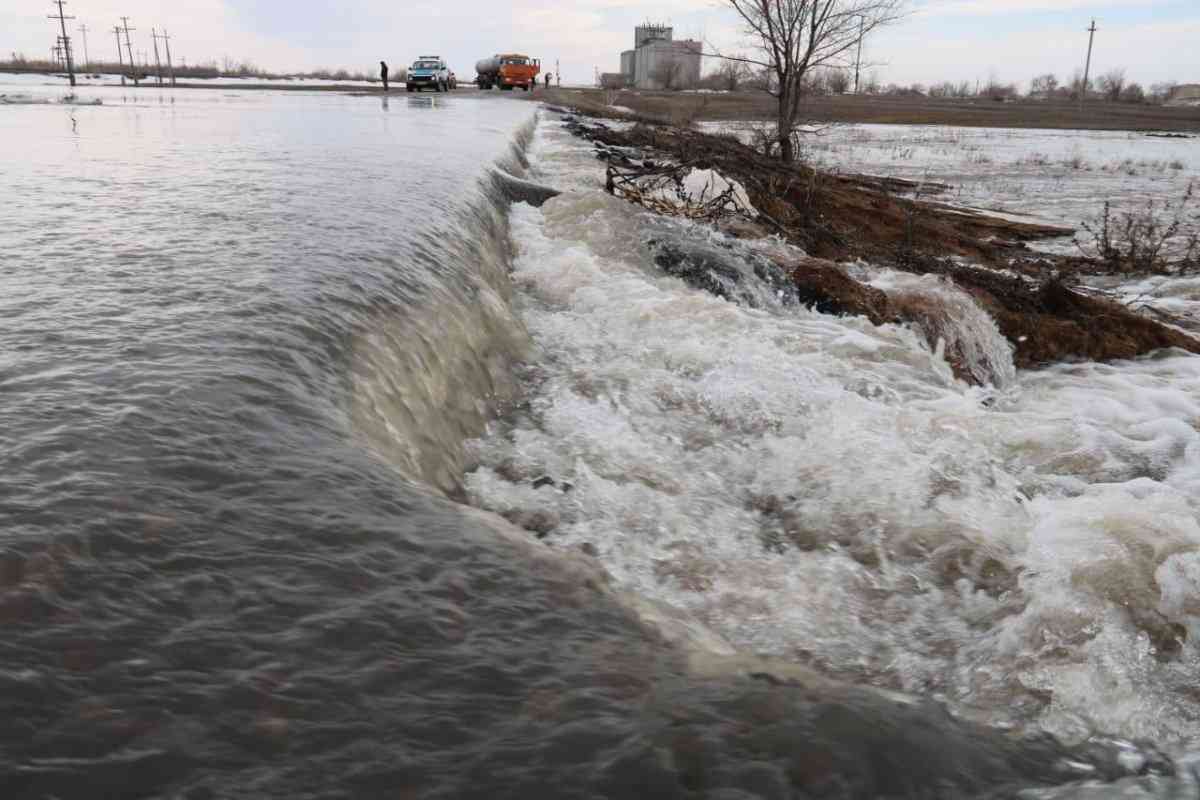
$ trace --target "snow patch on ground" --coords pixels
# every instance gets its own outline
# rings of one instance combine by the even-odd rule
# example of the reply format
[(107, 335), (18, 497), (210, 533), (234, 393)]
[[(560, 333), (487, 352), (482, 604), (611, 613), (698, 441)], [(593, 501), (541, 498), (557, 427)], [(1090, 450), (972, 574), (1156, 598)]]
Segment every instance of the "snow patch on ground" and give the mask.
[(731, 192), (732, 204), (737, 207), (729, 209), (744, 212), (753, 218), (759, 216), (744, 187), (736, 181), (727, 179), (715, 170), (707, 169), (692, 169), (683, 180), (683, 191), (690, 201), (699, 204), (705, 204), (727, 192)]

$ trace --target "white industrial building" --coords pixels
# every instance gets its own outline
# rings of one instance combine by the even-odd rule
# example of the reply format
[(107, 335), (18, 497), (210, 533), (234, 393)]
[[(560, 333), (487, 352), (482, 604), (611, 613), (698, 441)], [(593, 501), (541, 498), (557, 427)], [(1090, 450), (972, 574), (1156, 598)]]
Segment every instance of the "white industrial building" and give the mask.
[(694, 88), (699, 83), (703, 48), (701, 42), (693, 40), (673, 40), (673, 27), (647, 24), (635, 28), (634, 48), (621, 54), (621, 72), (627, 85), (640, 89), (650, 90)]

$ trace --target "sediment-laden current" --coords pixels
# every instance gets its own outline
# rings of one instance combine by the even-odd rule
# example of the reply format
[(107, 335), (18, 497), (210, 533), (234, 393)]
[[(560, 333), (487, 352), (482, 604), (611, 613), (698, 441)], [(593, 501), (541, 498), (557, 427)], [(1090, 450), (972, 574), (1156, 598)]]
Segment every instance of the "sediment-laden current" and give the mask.
[(943, 287), (880, 272), (873, 279), (893, 290), (939, 295), (994, 388), (967, 388), (914, 332), (831, 318), (771, 301), (742, 306), (688, 287), (656, 270), (646, 239), (708, 235), (648, 217), (603, 195), (590, 156), (530, 103), (461, 97), (363, 98), (295, 94), (129, 93), (108, 89), (102, 106), (11, 105), (0, 116), (0, 576), (0, 796), (7, 798), (183, 797), (746, 797), (1009, 796), (1040, 787), (1063, 797), (1086, 779), (1157, 793), (1195, 789), (1188, 751), (1195, 734), (1196, 515), (1200, 362), (1171, 354), (1119, 366), (1081, 365), (1015, 376), (989, 321)]

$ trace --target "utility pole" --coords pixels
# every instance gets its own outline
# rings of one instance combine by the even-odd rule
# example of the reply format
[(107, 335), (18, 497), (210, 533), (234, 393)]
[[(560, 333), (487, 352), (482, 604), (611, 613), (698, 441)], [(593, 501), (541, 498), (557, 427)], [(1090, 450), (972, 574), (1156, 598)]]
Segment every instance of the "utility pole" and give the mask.
[(52, 4), (58, 5), (58, 14), (47, 17), (52, 20), (57, 19), (60, 23), (62, 34), (61, 38), (70, 85), (75, 88), (76, 82), (71, 56), (70, 45), (70, 40), (66, 32), (65, 22), (69, 19), (76, 19), (72, 16), (66, 16), (62, 6), (66, 5), (65, 0), (51, 0)]
[(157, 43), (159, 38), (155, 28), (152, 28), (152, 34), (153, 46), (156, 62), (157, 83), (161, 87), (163, 83), (162, 68), (159, 51)]
[[(121, 30), (119, 26), (114, 26), (113, 32), (116, 37), (118, 61), (121, 71), (123, 74), (123, 57), (121, 49), (121, 40), (120, 36)], [(122, 75), (122, 85), (124, 85), (124, 76)]]
[(137, 72), (137, 65), (132, 52), (131, 44), (129, 35), (131, 30), (136, 30), (136, 28), (132, 29), (128, 27), (128, 17), (121, 17), (124, 26), (125, 44), (129, 59), (129, 62), (135, 87), (139, 85), (139, 80)]
[(1083, 108), (1087, 93), (1089, 83), (1090, 67), (1090, 62), (1093, 48), (1094, 36), (1098, 29), (1097, 29), (1094, 18), (1088, 31), (1089, 33), (1089, 42), (1083, 82), (1080, 88), (1080, 108)]
[(84, 52), (84, 59), (83, 71), (87, 72), (90, 65), (90, 59), (88, 54), (87, 39), (87, 33), (88, 29), (85, 23), (79, 26), (79, 31), (81, 32)]
[(166, 49), (166, 53), (170, 82), (172, 87), (176, 87), (176, 80), (171, 56), (171, 52), (169, 42), (170, 38), (167, 31), (165, 29), (161, 37), (164, 41)]
[(862, 57), (862, 49), (865, 30), (865, 18), (860, 16), (860, 33), (857, 45), (857, 52), (855, 68), (855, 73), (854, 94), (858, 96), (859, 92)]

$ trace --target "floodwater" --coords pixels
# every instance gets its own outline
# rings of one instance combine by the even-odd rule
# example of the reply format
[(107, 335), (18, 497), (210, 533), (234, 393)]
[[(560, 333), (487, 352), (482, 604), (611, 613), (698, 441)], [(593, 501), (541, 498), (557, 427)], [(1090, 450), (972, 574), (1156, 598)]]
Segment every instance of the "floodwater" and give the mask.
[[(599, 192), (592, 148), (554, 125), (541, 125), (530, 152), (537, 179), (570, 191), (536, 208), (514, 207), (514, 282), (535, 345), (529, 401), (471, 446), (478, 467), (468, 475), (473, 500), (540, 533), (554, 546), (594, 551), (623, 586), (687, 611), (734, 646), (817, 666), (827, 675), (943, 697), (984, 710), (992, 721), (1030, 724), (1072, 740), (1103, 730), (1191, 749), (1200, 744), (1200, 644), (1200, 358), (1170, 351), (1116, 364), (1073, 363), (1019, 374), (994, 323), (965, 294), (942, 282), (858, 264), (857, 276), (890, 293), (915, 294), (942, 308), (949, 322), (944, 337), (968, 353), (982, 390), (955, 380), (941, 355), (908, 327), (874, 325), (760, 302), (736, 304), (687, 287), (654, 267), (648, 241), (672, 237), (702, 245), (720, 239), (704, 229), (664, 222)], [(1171, 301), (1192, 309), (1195, 278), (1162, 282)], [(569, 492), (533, 483), (541, 474), (571, 484)]]
[[(591, 156), (557, 128), (557, 116), (515, 99), (95, 89), (80, 90), (103, 106), (0, 105), (0, 797), (747, 797), (1003, 796), (1099, 778), (1154, 792), (1196, 787), (1190, 767), (1155, 752), (1187, 752), (1195, 729), (1196, 606), (1198, 362), (1171, 354), (1121, 366), (1085, 365), (1002, 379), (992, 393), (964, 387), (913, 334), (778, 307), (740, 308), (657, 275), (638, 238), (658, 224), (602, 195)], [(513, 175), (570, 190), (539, 208), (516, 202)], [(1003, 350), (977, 315), (965, 314), (964, 331), (993, 362)], [(543, 541), (490, 512), (549, 513)], [(55, 100), (60, 90), (20, 87), (33, 100)], [(1107, 702), (1092, 716), (1082, 710), (1088, 693)], [(802, 665), (857, 682), (832, 683)]]

